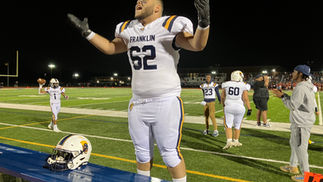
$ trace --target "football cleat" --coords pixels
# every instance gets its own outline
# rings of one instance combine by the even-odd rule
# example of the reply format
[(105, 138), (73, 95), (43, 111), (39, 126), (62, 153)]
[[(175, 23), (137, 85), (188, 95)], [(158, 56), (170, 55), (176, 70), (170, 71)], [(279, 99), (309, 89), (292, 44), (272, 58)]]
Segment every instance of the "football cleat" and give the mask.
[(56, 132), (60, 132), (62, 131), (58, 129), (57, 125), (53, 125), (53, 131)]
[(49, 126), (48, 124), (48, 129), (53, 129), (52, 126), (53, 128), (52, 122), (50, 122)]
[(291, 177), (292, 180), (296, 182), (303, 182), (304, 180), (304, 175), (299, 174), (301, 175), (296, 175)]
[(268, 123), (263, 123), (264, 128), (265, 127), (269, 127), (267, 128), (271, 127), (269, 123), (267, 122)]
[(214, 131), (212, 135), (214, 137), (215, 137), (219, 136), (219, 134), (218, 130), (214, 130)]
[(204, 130), (203, 133), (203, 135), (207, 135), (208, 134), (208, 130)]
[(299, 172), (298, 167), (294, 167), (287, 165), (285, 166), (281, 166), (280, 169), (282, 171), (293, 174), (299, 174)]
[(234, 141), (233, 144), (234, 147), (238, 147), (243, 146), (241, 145), (243, 144), (238, 141)]
[(233, 146), (233, 142), (227, 142), (227, 144), (222, 148), (225, 150), (226, 150), (232, 147)]

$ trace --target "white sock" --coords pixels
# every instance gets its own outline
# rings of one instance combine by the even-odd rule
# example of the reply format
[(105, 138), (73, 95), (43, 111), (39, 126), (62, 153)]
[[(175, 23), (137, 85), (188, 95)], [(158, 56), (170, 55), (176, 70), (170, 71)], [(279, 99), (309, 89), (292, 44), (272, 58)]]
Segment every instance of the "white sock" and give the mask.
[(239, 140), (237, 139), (232, 140), (235, 142), (239, 142)]
[(188, 177), (184, 176), (186, 177), (175, 179), (173, 177), (172, 181), (175, 182), (186, 182), (186, 178)]
[(53, 127), (53, 129), (58, 129), (57, 126), (57, 124), (54, 124)]
[(232, 141), (232, 139), (227, 139), (227, 143), (233, 142)]
[(137, 173), (145, 176), (150, 176), (150, 171), (145, 171), (137, 169)]

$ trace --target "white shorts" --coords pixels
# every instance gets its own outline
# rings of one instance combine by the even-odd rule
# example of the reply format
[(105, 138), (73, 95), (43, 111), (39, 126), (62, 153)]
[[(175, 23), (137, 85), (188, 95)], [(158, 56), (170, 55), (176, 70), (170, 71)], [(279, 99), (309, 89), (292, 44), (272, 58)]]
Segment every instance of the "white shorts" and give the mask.
[(245, 107), (239, 104), (233, 104), (231, 105), (226, 105), (224, 108), (224, 113), (225, 117), (224, 122), (224, 126), (227, 128), (231, 128), (234, 126), (235, 129), (240, 129), (241, 127), (242, 120), (245, 112)]
[[(183, 102), (180, 97), (172, 96), (171, 97), (147, 99), (131, 99), (129, 104), (128, 113), (129, 131), (134, 144), (137, 161), (140, 163), (144, 163), (148, 162), (153, 158), (154, 140), (155, 140), (165, 163), (170, 160), (179, 162), (183, 158), (180, 152), (180, 143), (182, 136), (182, 129), (184, 118)], [(175, 166), (178, 164), (170, 164)]]
[(50, 103), (51, 110), (53, 114), (53, 115), (55, 118), (56, 121), (58, 118), (58, 114), (60, 111), (61, 104), (59, 103)]

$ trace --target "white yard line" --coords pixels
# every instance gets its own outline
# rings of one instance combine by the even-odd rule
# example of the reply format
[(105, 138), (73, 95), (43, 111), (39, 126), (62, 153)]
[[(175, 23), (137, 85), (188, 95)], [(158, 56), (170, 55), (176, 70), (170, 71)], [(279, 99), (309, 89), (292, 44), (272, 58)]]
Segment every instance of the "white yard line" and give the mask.
[[(185, 147), (181, 147), (181, 150), (183, 150), (195, 152), (210, 154), (213, 154), (221, 156), (226, 156), (230, 157), (246, 159), (260, 161), (276, 163), (284, 164), (288, 164), (290, 163), (286, 161), (282, 161), (271, 159), (259, 158), (246, 156), (242, 156), (233, 154), (217, 152), (212, 151), (202, 150)], [(106, 140), (116, 141), (123, 142), (132, 143), (132, 140), (122, 139), (115, 138), (109, 137), (100, 136), (84, 134), (80, 134), (87, 137), (89, 137), (96, 138)], [(53, 132), (52, 130), (41, 128), (27, 126), (11, 124), (6, 123), (2, 123), (0, 122), (1, 125), (24, 128), (29, 129), (38, 130), (42, 131)], [(310, 165), (311, 168), (323, 169), (323, 166)], [(59, 133), (70, 134), (77, 134), (79, 133), (67, 132), (63, 131)]]
[(320, 99), (320, 92), (318, 92), (318, 103), (317, 101), (318, 105), (319, 117), (319, 126), (320, 124), (322, 127), (323, 123), (322, 119), (323, 121), (322, 117), (322, 113)]
[[(127, 111), (123, 111), (103, 110), (96, 109), (76, 108), (72, 108), (62, 107), (60, 112), (63, 113), (75, 114), (90, 115), (100, 116), (113, 117), (117, 117), (126, 118), (129, 116), (128, 115)], [(242, 128), (260, 129), (265, 130), (281, 131), (290, 132), (290, 123), (271, 122), (271, 126), (270, 128), (266, 127), (257, 127), (256, 125), (256, 121), (248, 120), (245, 119), (243, 122)], [(0, 101), (0, 108), (20, 109), (24, 110), (45, 111), (49, 112), (51, 111), (49, 106), (29, 105), (25, 104), (21, 104), (1, 103)], [(204, 116), (189, 116), (185, 115), (184, 123), (189, 123), (204, 124), (204, 120), (205, 120)], [(319, 125), (314, 125), (311, 131), (312, 134), (318, 134), (323, 135), (323, 126)], [(223, 118), (215, 118), (217, 119), (217, 123), (219, 126), (223, 125)], [(220, 110), (216, 112), (220, 112), (223, 110)]]

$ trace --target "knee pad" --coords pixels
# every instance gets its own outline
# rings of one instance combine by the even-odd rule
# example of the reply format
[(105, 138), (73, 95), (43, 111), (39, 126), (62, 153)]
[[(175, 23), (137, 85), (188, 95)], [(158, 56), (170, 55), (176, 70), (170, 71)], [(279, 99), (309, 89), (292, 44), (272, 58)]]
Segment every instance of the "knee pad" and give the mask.
[(153, 157), (153, 156), (152, 152), (151, 154), (149, 150), (140, 149), (136, 149), (135, 154), (136, 154), (136, 158), (137, 162), (141, 163), (145, 163), (150, 162), (150, 161)]
[(166, 166), (169, 167), (175, 167), (180, 163), (182, 159), (182, 154), (181, 156), (180, 152), (175, 149), (163, 149), (165, 150), (161, 151), (161, 155)]

